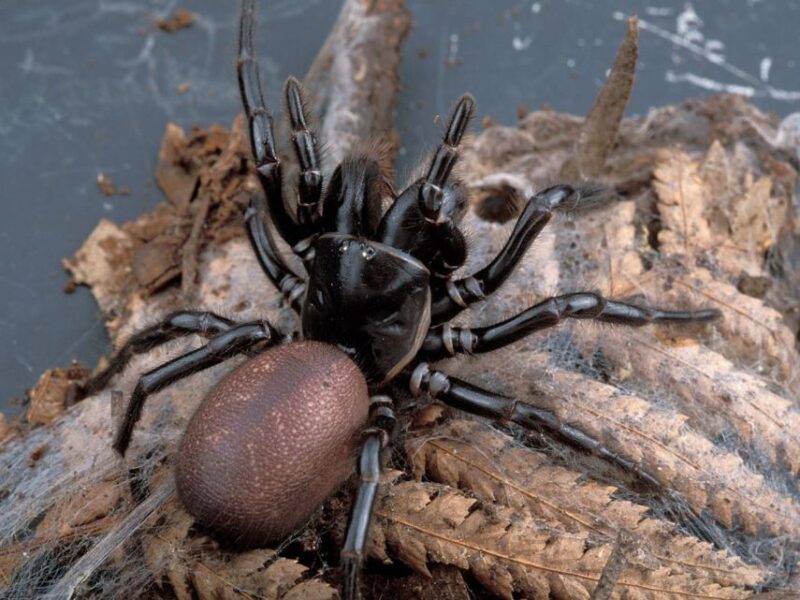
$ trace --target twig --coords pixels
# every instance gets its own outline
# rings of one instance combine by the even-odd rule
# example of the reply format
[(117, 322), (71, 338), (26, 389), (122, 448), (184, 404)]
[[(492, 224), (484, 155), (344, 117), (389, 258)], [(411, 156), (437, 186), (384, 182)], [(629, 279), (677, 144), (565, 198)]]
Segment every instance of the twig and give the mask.
[(201, 193), (195, 201), (195, 212), (189, 237), (183, 247), (181, 263), (181, 290), (183, 302), (192, 306), (196, 300), (198, 261), (199, 254), (202, 246), (201, 242), (203, 230), (208, 216), (211, 195), (207, 193)]
[(607, 80), (596, 97), (595, 103), (583, 125), (576, 144), (574, 155), (563, 164), (560, 175), (567, 180), (594, 178), (598, 177), (615, 143), (622, 118), (632, 91), (638, 54), (639, 26), (636, 16), (628, 19), (628, 27), (626, 36), (619, 48), (612, 68)]
[(626, 557), (634, 542), (630, 535), (624, 531), (620, 531), (615, 542), (611, 553), (607, 561), (596, 586), (592, 592), (589, 600), (609, 600), (626, 564)]

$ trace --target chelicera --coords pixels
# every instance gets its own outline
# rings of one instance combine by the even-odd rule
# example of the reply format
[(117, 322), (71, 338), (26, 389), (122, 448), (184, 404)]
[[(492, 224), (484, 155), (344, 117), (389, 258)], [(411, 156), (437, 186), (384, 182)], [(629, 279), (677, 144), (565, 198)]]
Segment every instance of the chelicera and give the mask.
[[(263, 99), (253, 47), (254, 0), (243, 0), (240, 17), (238, 79), (257, 176), (264, 193), (254, 198), (245, 214), (246, 229), (263, 271), (301, 318), (300, 342), (263, 321), (239, 323), (210, 312), (178, 312), (131, 337), (104, 369), (85, 386), (88, 393), (101, 389), (137, 354), (181, 335), (200, 334), (209, 342), (142, 375), (131, 395), (112, 446), (124, 455), (147, 397), (178, 380), (242, 352), (252, 357), (224, 378), (197, 409), (182, 438), (175, 463), (179, 499), (200, 525), (243, 546), (272, 545), (302, 526), (325, 499), (352, 474), (358, 461), (359, 485), (341, 555), (345, 599), (354, 598), (381, 469), (380, 452), (391, 443), (397, 422), (392, 398), (384, 394), (388, 383), (406, 386), (416, 398), (424, 393), (462, 411), (548, 432), (652, 482), (656, 481), (633, 461), (606, 448), (583, 431), (559, 421), (551, 412), (484, 389), (431, 368), (430, 364), (445, 357), (491, 351), (570, 317), (636, 326), (655, 321), (688, 322), (717, 318), (717, 310), (664, 310), (605, 299), (596, 293), (578, 292), (549, 298), (502, 322), (474, 328), (450, 326), (449, 321), (473, 303), (486, 299), (505, 281), (553, 214), (593, 200), (596, 189), (556, 185), (529, 197), (505, 246), (488, 265), (466, 278), (453, 275), (466, 261), (467, 246), (458, 224), (467, 207), (465, 191), (451, 175), (475, 102), (469, 94), (462, 97), (450, 114), (443, 139), (434, 152), (425, 175), (396, 196), (378, 159), (368, 153), (347, 157), (327, 179), (321, 173), (317, 138), (309, 126), (299, 83), (291, 77), (285, 85), (286, 104), (300, 170), (295, 203), (285, 202), (280, 162), (273, 139), (272, 118)], [(280, 256), (269, 222), (303, 262), (305, 275), (296, 274)]]

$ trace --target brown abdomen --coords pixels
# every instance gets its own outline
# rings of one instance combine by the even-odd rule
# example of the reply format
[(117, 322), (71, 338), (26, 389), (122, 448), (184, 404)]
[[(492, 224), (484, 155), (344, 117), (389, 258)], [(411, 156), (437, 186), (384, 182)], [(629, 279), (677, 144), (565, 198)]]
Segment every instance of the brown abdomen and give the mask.
[(200, 524), (233, 541), (247, 545), (266, 545), (278, 541), (301, 526), (336, 487), (353, 472), (359, 437), (368, 415), (368, 390), (363, 374), (346, 355), (331, 345), (305, 340), (276, 347), (244, 363), (221, 381), (199, 407), (189, 424), (180, 445), (176, 467), (177, 491), (184, 505)]

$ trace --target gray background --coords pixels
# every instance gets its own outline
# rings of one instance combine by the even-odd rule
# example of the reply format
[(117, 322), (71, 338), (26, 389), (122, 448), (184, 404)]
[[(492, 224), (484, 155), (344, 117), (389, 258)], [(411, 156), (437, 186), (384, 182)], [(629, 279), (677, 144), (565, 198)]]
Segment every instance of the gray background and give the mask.
[[(229, 124), (239, 108), (234, 75), (236, 1), (209, 0), (29, 0), (23, 3), (0, 0), (0, 169), (3, 184), (0, 239), (0, 409), (12, 397), (20, 398), (46, 367), (66, 366), (73, 357), (90, 366), (109, 349), (100, 316), (89, 291), (80, 287), (72, 296), (61, 292), (67, 278), (60, 265), (61, 258), (72, 254), (103, 216), (121, 223), (140, 214), (162, 200), (153, 175), (164, 125), (171, 120), (183, 125)], [(752, 95), (760, 108), (784, 115), (800, 110), (800, 66), (797, 58), (800, 5), (792, 0), (737, 0), (688, 3), (662, 0), (656, 2), (408, 0), (415, 24), (404, 51), (401, 73), (402, 90), (397, 123), (403, 139), (399, 169), (402, 174), (433, 140), (437, 129), (431, 122), (465, 89), (478, 98), (480, 118), (488, 114), (497, 122), (513, 123), (519, 103), (585, 115), (625, 32), (625, 16), (636, 13), (643, 20), (638, 78), (628, 114), (643, 114), (652, 107), (731, 88)], [(304, 74), (338, 13), (339, 0), (263, 0), (261, 4), (257, 44), (269, 101), (277, 107), (281, 81), (289, 74)], [(170, 35), (152, 28), (153, 20), (171, 14), (179, 6), (198, 13), (194, 27)], [(132, 195), (105, 198), (96, 187), (96, 176), (103, 172)], [(184, 81), (192, 87), (186, 94), (177, 91)]]

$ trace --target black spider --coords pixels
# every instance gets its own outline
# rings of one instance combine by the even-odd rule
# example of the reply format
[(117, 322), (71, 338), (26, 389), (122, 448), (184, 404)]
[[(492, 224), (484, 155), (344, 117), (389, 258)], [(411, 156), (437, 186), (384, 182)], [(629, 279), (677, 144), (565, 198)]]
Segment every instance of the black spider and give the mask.
[[(184, 504), (202, 526), (245, 545), (273, 544), (302, 525), (328, 495), (352, 473), (358, 449), (360, 483), (342, 553), (344, 597), (351, 600), (357, 593), (357, 580), (380, 473), (380, 451), (391, 442), (396, 423), (392, 399), (379, 393), (390, 381), (408, 386), (414, 397), (424, 393), (460, 410), (547, 431), (652, 483), (656, 481), (633, 461), (606, 448), (583, 431), (559, 421), (552, 412), (485, 390), (431, 368), (428, 363), (453, 355), (489, 352), (569, 317), (638, 326), (653, 321), (705, 321), (719, 316), (717, 310), (675, 311), (635, 306), (583, 291), (549, 298), (503, 322), (476, 328), (451, 327), (447, 322), (471, 304), (486, 298), (505, 281), (554, 212), (591, 200), (592, 190), (555, 185), (529, 198), (505, 246), (489, 265), (467, 278), (452, 277), (466, 259), (466, 243), (458, 224), (467, 206), (464, 190), (451, 177), (460, 142), (474, 110), (474, 98), (465, 94), (455, 106), (426, 174), (394, 198), (377, 160), (367, 155), (344, 158), (324, 188), (316, 137), (308, 127), (299, 83), (291, 77), (285, 85), (286, 103), (300, 169), (295, 210), (284, 201), (280, 162), (274, 145), (271, 116), (263, 99), (253, 47), (254, 0), (243, 0), (240, 18), (238, 78), (258, 178), (266, 198), (254, 197), (245, 215), (247, 233), (264, 272), (302, 318), (301, 341), (277, 345), (286, 338), (266, 322), (237, 323), (209, 312), (177, 312), (161, 323), (135, 334), (86, 387), (88, 394), (101, 389), (134, 355), (175, 337), (196, 333), (211, 339), (208, 344), (143, 374), (135, 387), (113, 444), (124, 455), (147, 396), (182, 378), (243, 352), (254, 356), (223, 380), (199, 407), (182, 439), (176, 466), (177, 489)], [(294, 273), (279, 255), (267, 218), (304, 264), (306, 277)], [(392, 203), (385, 212), (381, 209), (386, 194)]]

